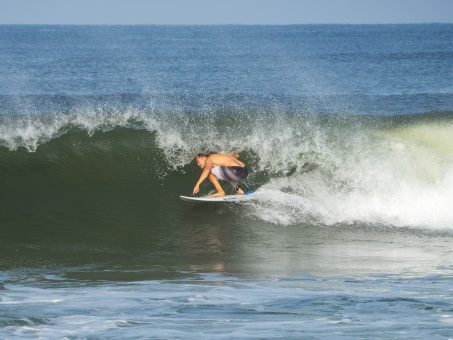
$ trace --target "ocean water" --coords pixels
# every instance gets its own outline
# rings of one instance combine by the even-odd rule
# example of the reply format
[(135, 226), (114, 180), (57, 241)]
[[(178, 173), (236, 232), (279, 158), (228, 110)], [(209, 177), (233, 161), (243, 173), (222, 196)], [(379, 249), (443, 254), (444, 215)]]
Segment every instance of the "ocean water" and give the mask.
[[(453, 24), (427, 24), (417, 25), (178, 26), (0, 26), (0, 337), (23, 339), (193, 339), (229, 338), (340, 339), (452, 339), (453, 331)], [(179, 200), (179, 195), (190, 195), (200, 174), (193, 157), (200, 152), (239, 152), (251, 173), (243, 188), (257, 190), (257, 201), (222, 204), (193, 204)], [(214, 190), (209, 183), (201, 185), (202, 195)]]

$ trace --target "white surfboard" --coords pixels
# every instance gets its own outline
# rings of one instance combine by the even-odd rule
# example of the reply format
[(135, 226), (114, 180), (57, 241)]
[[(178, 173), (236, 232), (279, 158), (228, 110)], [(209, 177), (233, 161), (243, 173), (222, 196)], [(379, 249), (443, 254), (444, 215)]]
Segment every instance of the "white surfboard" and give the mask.
[(251, 191), (247, 192), (243, 195), (236, 194), (232, 195), (227, 195), (219, 197), (206, 196), (200, 197), (195, 197), (185, 196), (181, 195), (180, 198), (185, 201), (196, 202), (236, 202), (249, 200), (254, 198), (253, 197), (254, 191)]

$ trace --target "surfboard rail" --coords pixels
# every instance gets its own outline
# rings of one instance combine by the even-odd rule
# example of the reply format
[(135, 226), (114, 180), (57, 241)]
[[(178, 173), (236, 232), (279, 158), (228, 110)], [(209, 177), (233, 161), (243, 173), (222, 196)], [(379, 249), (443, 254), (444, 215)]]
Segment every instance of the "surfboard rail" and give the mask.
[(191, 196), (186, 196), (180, 195), (180, 199), (185, 201), (192, 202), (237, 202), (241, 201), (250, 200), (252, 195), (255, 193), (253, 191), (249, 191), (242, 195), (238, 194), (228, 195), (218, 197), (206, 196), (197, 197)]

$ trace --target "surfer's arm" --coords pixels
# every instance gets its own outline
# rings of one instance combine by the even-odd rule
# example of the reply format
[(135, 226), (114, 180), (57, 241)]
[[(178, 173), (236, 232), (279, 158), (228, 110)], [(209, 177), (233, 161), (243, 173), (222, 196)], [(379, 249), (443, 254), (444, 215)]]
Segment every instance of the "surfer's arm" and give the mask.
[(205, 166), (201, 175), (197, 183), (194, 188), (193, 193), (194, 194), (198, 193), (200, 184), (208, 177), (211, 172), (213, 165), (212, 161), (208, 159), (206, 162)]

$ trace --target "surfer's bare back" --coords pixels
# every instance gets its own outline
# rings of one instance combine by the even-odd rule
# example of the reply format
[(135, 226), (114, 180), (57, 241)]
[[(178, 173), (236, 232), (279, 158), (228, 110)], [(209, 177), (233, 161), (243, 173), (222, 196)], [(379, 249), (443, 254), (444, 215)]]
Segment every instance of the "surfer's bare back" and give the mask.
[(208, 155), (199, 153), (195, 158), (198, 165), (203, 171), (199, 179), (194, 188), (193, 193), (194, 194), (198, 193), (200, 184), (207, 178), (214, 186), (217, 192), (211, 195), (212, 197), (225, 196), (225, 193), (218, 180), (224, 180), (230, 182), (234, 187), (238, 194), (244, 194), (244, 191), (238, 187), (238, 182), (245, 180), (248, 175), (248, 170), (243, 162), (239, 160), (239, 154), (226, 154), (220, 153)]

